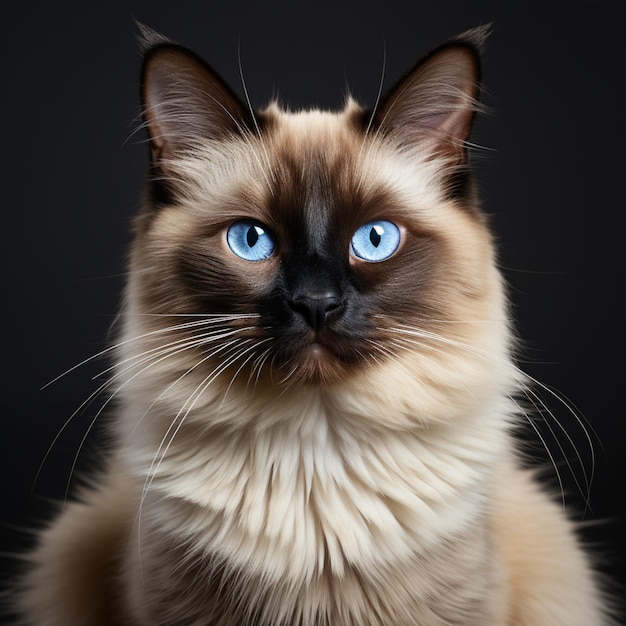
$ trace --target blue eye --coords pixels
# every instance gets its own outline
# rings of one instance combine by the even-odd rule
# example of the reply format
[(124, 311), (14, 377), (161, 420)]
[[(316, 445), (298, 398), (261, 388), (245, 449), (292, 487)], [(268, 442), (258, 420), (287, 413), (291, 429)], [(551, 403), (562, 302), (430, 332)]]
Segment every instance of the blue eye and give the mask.
[(401, 238), (400, 229), (392, 222), (385, 220), (375, 220), (364, 225), (357, 229), (352, 238), (351, 243), (351, 247), (353, 254), (359, 258), (369, 262), (377, 262), (385, 260), (394, 254), (399, 247)]
[(227, 231), (227, 242), (232, 252), (237, 256), (248, 261), (256, 262), (269, 258), (273, 253), (275, 246), (274, 238), (261, 223), (251, 220), (241, 220), (232, 224)]

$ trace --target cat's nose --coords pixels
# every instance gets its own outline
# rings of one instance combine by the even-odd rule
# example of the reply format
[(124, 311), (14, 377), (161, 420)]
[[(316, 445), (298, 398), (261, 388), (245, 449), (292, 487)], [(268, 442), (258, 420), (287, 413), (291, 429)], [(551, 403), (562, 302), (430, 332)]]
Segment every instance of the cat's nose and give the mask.
[(333, 291), (318, 293), (305, 293), (296, 297), (289, 302), (290, 307), (295, 311), (301, 314), (302, 316), (313, 330), (318, 331), (324, 326), (330, 313), (338, 309), (341, 305), (341, 299), (339, 295)]

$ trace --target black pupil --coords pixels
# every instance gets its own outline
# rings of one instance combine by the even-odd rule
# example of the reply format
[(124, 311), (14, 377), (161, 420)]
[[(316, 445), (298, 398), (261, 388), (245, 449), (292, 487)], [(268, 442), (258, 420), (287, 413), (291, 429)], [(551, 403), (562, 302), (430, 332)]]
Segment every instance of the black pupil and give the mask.
[(259, 234), (254, 226), (251, 226), (248, 230), (246, 236), (246, 240), (249, 247), (252, 248), (257, 242), (259, 238)]
[(372, 244), (374, 247), (378, 247), (380, 243), (381, 239), (381, 236), (377, 230), (373, 227), (372, 226), (370, 233), (370, 240)]

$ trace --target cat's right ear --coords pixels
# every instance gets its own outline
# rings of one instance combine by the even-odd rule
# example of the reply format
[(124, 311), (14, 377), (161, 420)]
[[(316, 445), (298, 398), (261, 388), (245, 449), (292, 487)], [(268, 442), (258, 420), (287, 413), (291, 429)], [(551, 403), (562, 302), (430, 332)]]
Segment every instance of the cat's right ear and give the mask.
[(199, 57), (189, 50), (142, 26), (140, 34), (144, 55), (141, 79), (141, 91), (142, 111), (150, 141), (152, 158), (155, 162), (170, 158), (176, 153), (190, 149), (208, 139), (220, 139), (228, 135), (246, 133), (252, 127), (249, 113), (238, 97), (214, 70)]
[(444, 157), (454, 164), (463, 165), (467, 158), (467, 142), (475, 115), (480, 108), (478, 100), (480, 87), (480, 53), (490, 29), (490, 26), (482, 26), (463, 33), (440, 46), (420, 60), (390, 91), (378, 108), (372, 120), (375, 127), (395, 140), (400, 148)]

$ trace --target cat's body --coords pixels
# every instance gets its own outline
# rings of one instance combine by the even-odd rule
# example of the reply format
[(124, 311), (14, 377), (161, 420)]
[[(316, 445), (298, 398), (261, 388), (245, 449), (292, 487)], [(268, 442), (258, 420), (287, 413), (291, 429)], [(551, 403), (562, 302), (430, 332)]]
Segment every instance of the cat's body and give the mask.
[(152, 35), (144, 66), (144, 108), (152, 149), (152, 174), (144, 209), (138, 220), (113, 387), (119, 400), (115, 448), (101, 481), (67, 509), (42, 537), (20, 602), (35, 626), (471, 626), (599, 626), (608, 623), (594, 576), (568, 519), (519, 465), (510, 431), (518, 415), (513, 398), (524, 382), (512, 362), (507, 309), (491, 239), (469, 178), (465, 145), (476, 106), (480, 30), (447, 43), (419, 63), (371, 114), (350, 101), (341, 113), (281, 111), (275, 104), (253, 118), (215, 74), (190, 52)]

